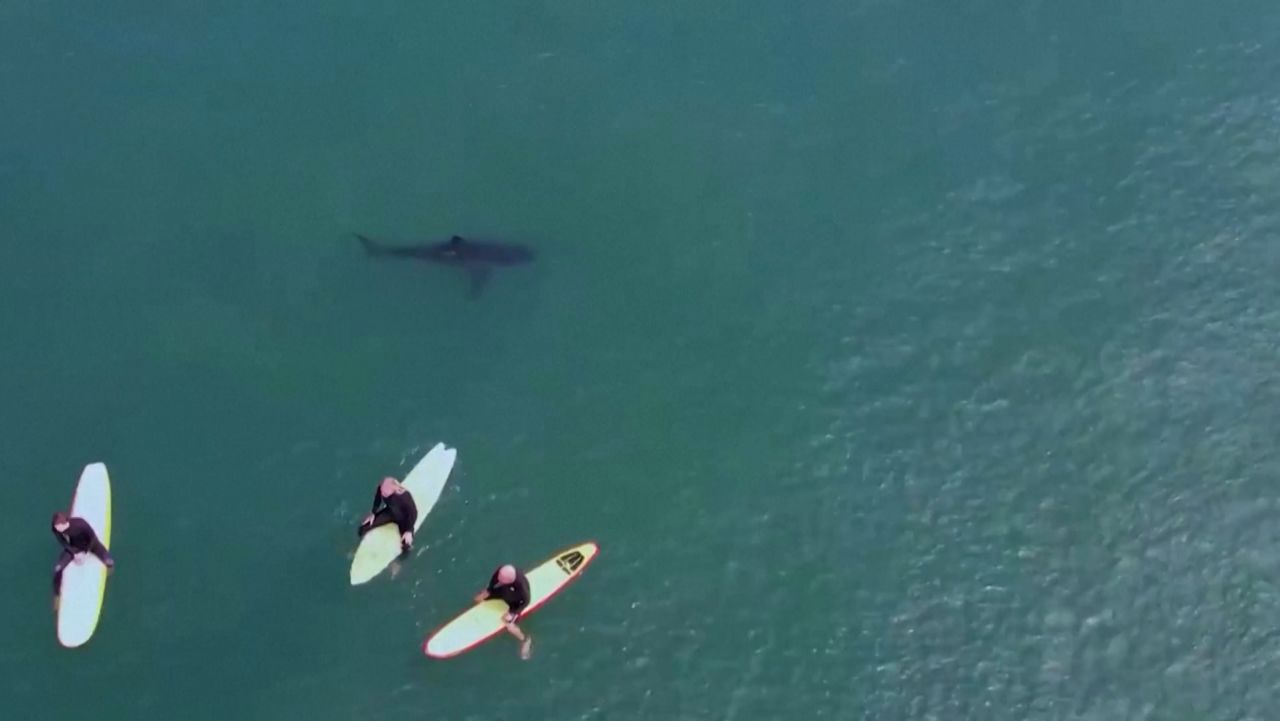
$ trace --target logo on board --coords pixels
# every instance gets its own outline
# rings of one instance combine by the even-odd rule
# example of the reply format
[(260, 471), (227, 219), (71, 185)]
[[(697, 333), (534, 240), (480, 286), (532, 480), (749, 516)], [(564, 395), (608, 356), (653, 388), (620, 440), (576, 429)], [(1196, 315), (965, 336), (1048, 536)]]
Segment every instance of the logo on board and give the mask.
[(564, 554), (557, 558), (557, 564), (564, 573), (571, 574), (579, 568), (585, 560), (583, 554), (575, 550)]

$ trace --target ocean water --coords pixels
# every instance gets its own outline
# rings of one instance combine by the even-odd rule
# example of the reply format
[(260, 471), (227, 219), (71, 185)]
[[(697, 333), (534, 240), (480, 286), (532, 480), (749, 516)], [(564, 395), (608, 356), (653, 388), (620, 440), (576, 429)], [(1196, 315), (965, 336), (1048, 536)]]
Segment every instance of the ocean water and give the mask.
[[(1274, 446), (1280, 419), (1280, 6), (1259, 0), (1090, 3), (864, 1), (653, 3), (97, 3), (0, 2), (0, 419), (0, 715), (7, 719), (280, 719), (629, 720), (1259, 720), (1274, 718), (1280, 668), (1280, 456)], [(113, 472), (115, 571), (96, 637), (77, 652), (58, 647), (49, 606), (50, 511), (67, 506), (81, 467), (103, 459)], [(532, 564), (587, 538), (603, 552), (579, 582), (523, 624), (535, 636), (534, 659), (523, 664), (505, 637), (444, 663), (420, 655), (423, 636), (461, 610), (499, 562)], [(371, 487), (442, 440), (460, 449), (454, 475), (399, 576), (352, 589), (346, 570)], [(364, 258), (351, 233), (413, 243), (467, 234), (534, 246), (537, 263), (498, 271), (477, 299), (454, 268)]]

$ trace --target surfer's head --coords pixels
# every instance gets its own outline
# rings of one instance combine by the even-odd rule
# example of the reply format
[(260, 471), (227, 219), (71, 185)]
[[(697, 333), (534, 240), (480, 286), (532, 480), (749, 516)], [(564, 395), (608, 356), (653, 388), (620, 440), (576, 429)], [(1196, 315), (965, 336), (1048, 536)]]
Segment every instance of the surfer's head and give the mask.
[(63, 532), (69, 528), (69, 518), (64, 512), (55, 512), (52, 517), (52, 525), (55, 530), (59, 532)]
[(394, 494), (399, 486), (398, 481), (392, 477), (385, 477), (380, 484), (380, 494), (385, 497), (389, 497), (390, 495)]
[(500, 584), (510, 584), (515, 582), (516, 578), (516, 570), (514, 566), (507, 564), (509, 565), (504, 565), (498, 570), (497, 577)]

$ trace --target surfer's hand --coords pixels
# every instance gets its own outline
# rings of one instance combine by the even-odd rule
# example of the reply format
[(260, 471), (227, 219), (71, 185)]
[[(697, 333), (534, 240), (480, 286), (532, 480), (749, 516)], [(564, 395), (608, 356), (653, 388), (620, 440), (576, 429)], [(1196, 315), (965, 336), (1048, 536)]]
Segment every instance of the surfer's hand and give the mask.
[(403, 543), (405, 547), (409, 547), (412, 545), (413, 537), (412, 531), (403, 533), (401, 538)]
[(74, 563), (77, 565), (83, 565), (84, 559), (85, 554), (79, 553), (74, 556)]
[(474, 597), (475, 602), (478, 603), (482, 602), (488, 598), (489, 596), (487, 589), (483, 590)]
[(513, 613), (506, 613), (503, 617), (504, 623), (508, 624), (512, 624), (516, 619), (516, 615)]
[(360, 525), (362, 526), (369, 525), (372, 521), (375, 515), (371, 514), (368, 514), (365, 518)]

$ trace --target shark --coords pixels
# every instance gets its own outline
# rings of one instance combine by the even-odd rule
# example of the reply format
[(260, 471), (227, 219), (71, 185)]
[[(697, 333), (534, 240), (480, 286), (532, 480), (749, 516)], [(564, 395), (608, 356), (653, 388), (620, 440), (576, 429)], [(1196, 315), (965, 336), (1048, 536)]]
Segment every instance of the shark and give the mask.
[(392, 245), (373, 240), (363, 235), (354, 234), (369, 257), (416, 260), (460, 268), (467, 272), (470, 278), (471, 296), (476, 297), (487, 284), (494, 268), (517, 266), (532, 263), (536, 257), (535, 251), (524, 244), (470, 239), (455, 235), (444, 241), (419, 243), (407, 245)]

